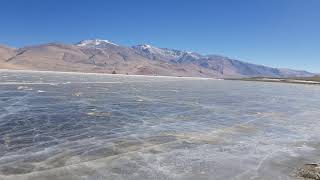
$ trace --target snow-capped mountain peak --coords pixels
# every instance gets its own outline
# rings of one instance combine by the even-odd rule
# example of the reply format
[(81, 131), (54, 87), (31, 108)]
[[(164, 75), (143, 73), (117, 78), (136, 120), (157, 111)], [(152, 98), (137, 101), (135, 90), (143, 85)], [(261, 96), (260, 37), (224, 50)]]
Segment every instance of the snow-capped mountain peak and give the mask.
[(190, 52), (172, 49), (166, 48), (159, 48), (146, 44), (141, 44), (143, 45), (138, 45), (131, 47), (134, 49), (140, 54), (147, 57), (155, 59), (164, 59), (168, 61), (176, 61), (182, 58), (187, 58), (185, 57), (191, 58), (198, 59), (202, 57), (201, 55), (193, 52)]
[(147, 44), (142, 44), (144, 45), (137, 45), (144, 49), (148, 49), (153, 48), (151, 45)]
[(156, 52), (160, 50), (161, 50), (161, 49), (148, 44), (138, 44), (140, 45), (136, 45), (131, 48), (138, 50), (153, 52)]
[(117, 46), (118, 46), (118, 45), (108, 40), (94, 39), (90, 39), (92, 40), (85, 40), (81, 41), (75, 45), (82, 47), (93, 47), (100, 48), (105, 47), (110, 45)]

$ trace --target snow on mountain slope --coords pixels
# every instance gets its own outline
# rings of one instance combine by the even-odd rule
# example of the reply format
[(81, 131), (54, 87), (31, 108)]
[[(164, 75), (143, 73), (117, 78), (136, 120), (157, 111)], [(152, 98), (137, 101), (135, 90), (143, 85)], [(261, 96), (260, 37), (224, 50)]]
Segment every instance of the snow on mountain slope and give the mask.
[(120, 46), (108, 40), (92, 39), (90, 40), (85, 40), (78, 42), (80, 43), (75, 44), (80, 47), (84, 47), (97, 48), (105, 48), (111, 46), (109, 45), (116, 46)]
[(175, 61), (177, 60), (185, 54), (187, 52), (176, 50), (164, 48), (158, 48), (150, 45), (144, 44), (143, 45), (139, 45), (133, 46), (132, 47), (137, 53), (150, 59), (156, 60), (171, 61)]

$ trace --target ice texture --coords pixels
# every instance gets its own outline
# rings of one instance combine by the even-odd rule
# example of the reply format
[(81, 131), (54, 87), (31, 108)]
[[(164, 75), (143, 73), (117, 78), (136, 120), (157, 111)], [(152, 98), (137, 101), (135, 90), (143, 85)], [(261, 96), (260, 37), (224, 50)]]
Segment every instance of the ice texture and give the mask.
[(211, 79), (156, 77), (69, 73), (15, 71), (1, 70), (0, 75), (0, 180), (87, 179), (128, 179), (132, 180), (151, 179), (244, 179), (294, 179), (293, 172), (304, 164), (319, 162), (320, 118), (320, 86), (263, 82), (222, 81)]

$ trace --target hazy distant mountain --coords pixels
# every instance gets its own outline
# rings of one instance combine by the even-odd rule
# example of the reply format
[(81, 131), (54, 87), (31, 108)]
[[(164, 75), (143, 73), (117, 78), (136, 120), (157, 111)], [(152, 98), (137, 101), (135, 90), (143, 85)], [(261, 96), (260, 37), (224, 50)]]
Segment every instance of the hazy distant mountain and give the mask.
[(52, 43), (15, 49), (4, 46), (0, 46), (0, 68), (13, 69), (23, 69), (40, 70), (63, 71), (91, 72), (108, 73), (131, 74), (156, 75), (179, 76), (214, 77), (246, 77), (259, 76), (278, 77), (301, 76), (311, 76), (315, 74), (304, 71), (300, 71), (285, 69), (280, 69), (257, 65), (231, 59), (226, 57), (214, 55), (203, 55), (193, 52), (189, 52), (164, 48), (159, 48), (148, 45), (138, 45), (130, 47), (121, 46), (107, 40), (93, 39), (95, 40), (84, 40), (74, 45), (69, 45), (58, 43)]

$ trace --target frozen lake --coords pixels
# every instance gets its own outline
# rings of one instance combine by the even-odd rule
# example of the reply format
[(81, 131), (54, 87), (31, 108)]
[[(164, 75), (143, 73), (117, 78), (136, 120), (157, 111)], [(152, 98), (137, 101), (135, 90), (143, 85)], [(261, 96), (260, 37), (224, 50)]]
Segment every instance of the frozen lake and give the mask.
[(293, 172), (306, 163), (320, 162), (320, 86), (276, 83), (268, 82), (248, 82), (190, 78), (149, 77), (137, 76), (66, 73), (10, 71), (0, 70), (0, 180), (87, 179), (99, 180), (128, 179), (132, 180), (151, 179), (208, 179), (216, 180), (237, 179), (241, 180), (254, 179), (294, 179)]

